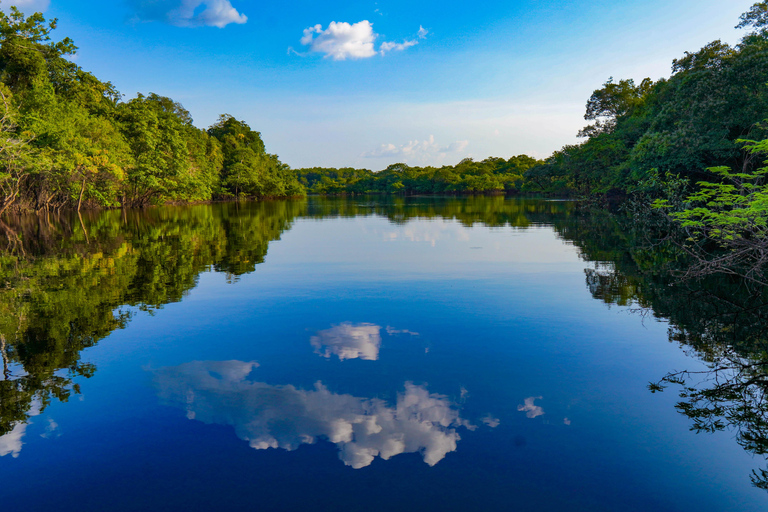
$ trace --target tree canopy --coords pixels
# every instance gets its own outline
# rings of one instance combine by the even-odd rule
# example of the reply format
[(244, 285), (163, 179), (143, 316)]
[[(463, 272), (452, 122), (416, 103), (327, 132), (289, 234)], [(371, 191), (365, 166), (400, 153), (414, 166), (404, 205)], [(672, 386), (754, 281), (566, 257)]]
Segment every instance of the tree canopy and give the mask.
[(177, 101), (152, 93), (125, 101), (112, 84), (98, 79), (66, 58), (78, 49), (68, 37), (56, 42), (52, 39), (57, 20), (46, 21), (40, 12), (26, 17), (13, 6), (8, 13), (0, 12), (0, 160), (0, 213), (10, 208), (41, 210), (90, 207), (143, 206), (170, 201), (196, 201), (243, 195), (257, 197), (296, 196), (304, 193), (295, 176), (275, 155), (268, 155), (259, 136), (244, 123), (228, 116), (206, 131), (195, 127), (190, 113)]

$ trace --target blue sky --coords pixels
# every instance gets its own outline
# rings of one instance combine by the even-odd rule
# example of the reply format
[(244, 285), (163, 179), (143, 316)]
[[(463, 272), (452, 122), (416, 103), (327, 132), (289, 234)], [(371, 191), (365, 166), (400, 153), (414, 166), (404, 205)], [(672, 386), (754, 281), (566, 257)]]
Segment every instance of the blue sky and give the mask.
[[(732, 27), (755, 0), (488, 0), (484, 2), (383, 0), (348, 2), (220, 0), (18, 0), (14, 3), (27, 13), (37, 9), (59, 19), (58, 37), (70, 36), (80, 48), (75, 61), (104, 80), (111, 80), (127, 98), (149, 91), (172, 97), (190, 110), (197, 126), (208, 127), (222, 113), (233, 114), (261, 132), (268, 150), (293, 167), (316, 166), (354, 166), (379, 170), (394, 162), (425, 165), (453, 164), (465, 157), (510, 156), (523, 153), (542, 158), (567, 143), (577, 142), (576, 132), (587, 123), (583, 119), (585, 100), (610, 77), (642, 79), (669, 76), (671, 60), (717, 39), (736, 44), (742, 33)], [(3, 0), (5, 8), (15, 2)]]

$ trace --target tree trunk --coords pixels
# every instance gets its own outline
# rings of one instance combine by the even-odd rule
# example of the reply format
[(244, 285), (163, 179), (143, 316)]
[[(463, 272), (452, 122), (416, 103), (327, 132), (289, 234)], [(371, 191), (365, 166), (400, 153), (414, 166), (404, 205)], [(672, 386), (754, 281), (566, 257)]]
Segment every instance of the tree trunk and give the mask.
[(85, 235), (86, 239), (86, 243), (88, 244), (90, 243), (88, 233), (83, 221), (83, 220), (78, 207), (78, 216), (80, 223), (82, 229)]
[(9, 363), (6, 348), (6, 341), (4, 335), (0, 333), (0, 354), (2, 355), (3, 367), (3, 380), (10, 380)]
[(80, 212), (82, 201), (83, 196), (86, 183), (86, 178), (84, 175), (83, 178), (79, 195), (77, 210), (79, 212)]

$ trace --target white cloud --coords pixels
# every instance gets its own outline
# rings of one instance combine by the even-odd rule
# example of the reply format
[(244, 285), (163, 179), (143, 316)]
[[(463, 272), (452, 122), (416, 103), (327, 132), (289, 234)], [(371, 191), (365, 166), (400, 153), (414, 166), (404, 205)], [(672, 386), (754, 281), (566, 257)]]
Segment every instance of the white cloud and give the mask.
[(247, 22), (247, 16), (238, 12), (232, 5), (230, 0), (129, 0), (129, 4), (134, 8), (137, 21), (162, 21), (173, 25), (182, 27), (213, 26), (222, 28), (232, 23), (243, 24)]
[(481, 419), (483, 423), (491, 428), (495, 428), (499, 426), (501, 422), (499, 419), (494, 417), (489, 414), (485, 417)]
[[(396, 51), (401, 51), (413, 46), (419, 44), (419, 41), (415, 39), (411, 40), (406, 40), (402, 43), (388, 42), (383, 42), (380, 46), (379, 51), (381, 55), (385, 55), (389, 51), (395, 50)], [(417, 39), (425, 39), (429, 32), (420, 25), (417, 35)]]
[(342, 361), (346, 359), (358, 359), (374, 361), (379, 359), (379, 351), (381, 343), (380, 326), (368, 323), (357, 324), (343, 323), (329, 329), (317, 332), (309, 341), (314, 348), (316, 353), (328, 358), (335, 354)]
[[(378, 34), (374, 33), (372, 24), (368, 20), (364, 20), (353, 24), (345, 22), (331, 22), (326, 30), (319, 24), (306, 28), (300, 41), (302, 45), (308, 46), (310, 52), (321, 53), (325, 56), (334, 60), (359, 59), (372, 57), (376, 55), (375, 44)], [(398, 43), (389, 41), (381, 43), (378, 52), (382, 56), (391, 51), (401, 51), (418, 44), (418, 40), (414, 39)], [(419, 39), (424, 39), (429, 32), (421, 26), (417, 34)], [(288, 52), (303, 55), (289, 48)]]
[(414, 40), (407, 40), (402, 43), (387, 42), (383, 42), (380, 46), (379, 51), (381, 55), (385, 55), (385, 53), (392, 50), (401, 51), (418, 44), (418, 41)]
[(531, 418), (535, 418), (545, 414), (542, 407), (534, 404), (535, 400), (544, 398), (540, 396), (538, 397), (532, 397), (526, 398), (523, 405), (518, 405), (517, 410), (521, 412), (526, 412), (526, 417)]
[(379, 399), (369, 399), (333, 393), (318, 381), (313, 390), (302, 390), (290, 385), (276, 386), (252, 381), (246, 378), (258, 365), (252, 362), (228, 361), (224, 362), (193, 362), (157, 370), (154, 379), (159, 398), (166, 404), (182, 408), (187, 411), (187, 417), (210, 424), (232, 425), (237, 435), (255, 449), (280, 448), (291, 451), (304, 444), (312, 444), (322, 437), (337, 445), (340, 459), (347, 465), (357, 469), (368, 466), (377, 456), (385, 460), (402, 453), (420, 453), (425, 463), (434, 465), (455, 449), (460, 438), (455, 429), (460, 426), (471, 427), (469, 423), (461, 419), (454, 405), (444, 396), (429, 393), (425, 387), (406, 382), (404, 392), (398, 394), (395, 407)]
[(301, 40), (301, 44), (309, 47), (311, 52), (322, 53), (335, 60), (357, 59), (371, 57), (376, 54), (374, 47), (374, 42), (376, 38), (372, 25), (369, 21), (365, 20), (352, 24), (344, 22), (331, 22), (327, 29), (323, 30), (322, 25), (318, 24), (304, 30), (304, 34)]
[(434, 161), (435, 157), (443, 158), (449, 154), (461, 153), (466, 149), (469, 143), (468, 141), (456, 141), (446, 146), (442, 146), (436, 142), (434, 136), (430, 135), (428, 139), (424, 140), (412, 140), (405, 144), (398, 146), (391, 144), (382, 144), (379, 148), (363, 153), (361, 156), (365, 158), (397, 158), (401, 159), (406, 163), (421, 163), (427, 161)]

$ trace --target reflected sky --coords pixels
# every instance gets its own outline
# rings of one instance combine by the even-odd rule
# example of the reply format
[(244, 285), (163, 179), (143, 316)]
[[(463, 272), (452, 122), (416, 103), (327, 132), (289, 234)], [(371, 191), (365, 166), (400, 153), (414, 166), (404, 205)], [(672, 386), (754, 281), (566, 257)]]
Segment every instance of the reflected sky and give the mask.
[[(697, 437), (675, 409), (675, 393), (649, 394), (647, 384), (674, 368), (695, 368), (690, 357), (670, 340), (668, 324), (628, 313), (635, 286), (618, 272), (593, 262), (623, 258), (619, 235), (603, 216), (591, 217), (564, 204), (499, 198), (378, 204), (356, 210), (352, 201), (265, 202), (150, 209), (144, 212), (83, 213), (88, 241), (77, 219), (57, 233), (35, 222), (24, 240), (33, 259), (20, 261), (25, 295), (4, 289), (5, 320), (0, 327), (9, 343), (13, 385), (0, 388), (6, 419), (0, 445), (0, 473), (8, 484), (0, 489), (0, 503), (9, 510), (114, 511), (150, 510), (159, 502), (169, 511), (263, 508), (267, 510), (505, 510), (512, 505), (522, 510), (764, 512), (768, 497), (747, 478), (757, 462), (726, 433)], [(43, 400), (43, 412), (17, 407)]]
[(377, 456), (385, 460), (402, 453), (420, 453), (425, 463), (433, 467), (449, 453), (455, 451), (459, 440), (458, 427), (475, 428), (467, 421), (462, 419), (455, 405), (444, 396), (430, 393), (426, 387), (406, 382), (393, 407), (378, 398), (364, 398), (330, 392), (321, 382), (317, 382), (312, 390), (303, 390), (290, 385), (276, 386), (248, 379), (259, 365), (254, 362), (230, 361), (196, 361), (177, 366), (161, 368), (154, 372), (154, 380), (159, 398), (163, 403), (184, 409), (188, 418), (210, 424), (231, 425), (238, 436), (255, 449), (281, 448), (292, 452), (304, 444), (313, 444), (319, 439), (326, 439), (337, 446), (340, 459), (347, 465), (359, 469), (370, 465)]

